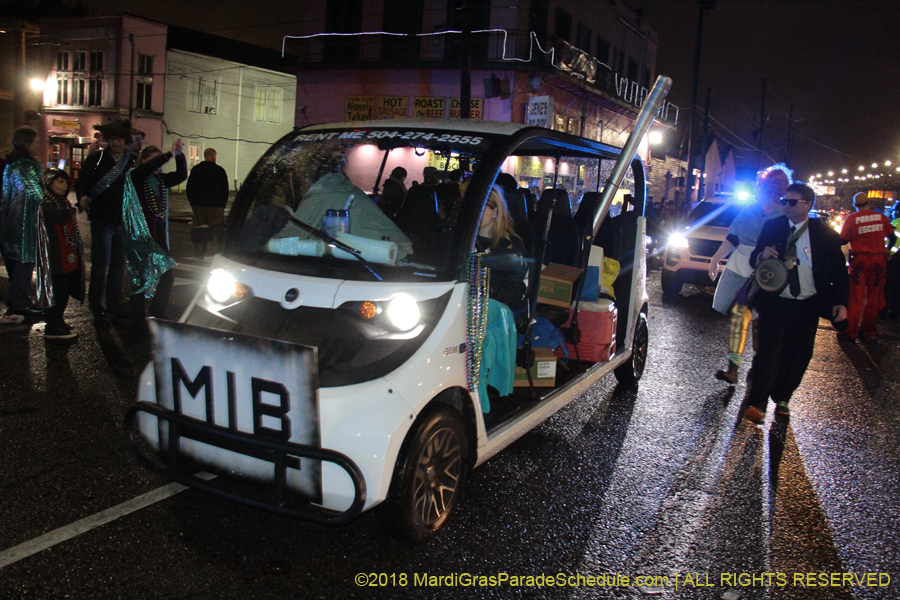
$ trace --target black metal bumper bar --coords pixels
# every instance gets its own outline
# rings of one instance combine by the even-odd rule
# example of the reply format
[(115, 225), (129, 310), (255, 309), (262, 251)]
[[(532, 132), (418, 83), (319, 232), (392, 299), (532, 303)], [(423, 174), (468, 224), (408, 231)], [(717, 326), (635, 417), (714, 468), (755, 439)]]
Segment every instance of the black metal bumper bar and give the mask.
[[(366, 500), (366, 486), (362, 472), (352, 460), (342, 453), (317, 447), (260, 437), (215, 426), (177, 413), (153, 403), (141, 401), (132, 405), (126, 413), (124, 424), (126, 445), (132, 454), (145, 466), (179, 483), (220, 497), (274, 513), (326, 525), (342, 525), (352, 520), (361, 512)], [(272, 491), (275, 500), (253, 497), (228, 489), (216, 483), (179, 469), (179, 442), (181, 438), (187, 438), (271, 462), (276, 467)], [(354, 486), (354, 500), (349, 508), (341, 512), (309, 504), (287, 505), (286, 468), (297, 457), (335, 463), (349, 475)], [(146, 455), (137, 445), (135, 438), (137, 416), (142, 411), (169, 423), (168, 445), (158, 458)]]

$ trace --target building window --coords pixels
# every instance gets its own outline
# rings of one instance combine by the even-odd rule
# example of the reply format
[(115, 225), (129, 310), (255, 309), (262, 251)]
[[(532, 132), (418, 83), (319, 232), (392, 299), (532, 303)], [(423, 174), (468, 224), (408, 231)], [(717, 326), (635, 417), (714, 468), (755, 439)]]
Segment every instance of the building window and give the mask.
[(642, 71), (641, 84), (643, 88), (649, 89), (650, 87), (651, 71), (645, 66)]
[(138, 71), (135, 108), (143, 110), (152, 110), (153, 56), (147, 55), (138, 55)]
[(56, 105), (68, 105), (68, 84), (69, 82), (66, 76), (68, 74), (57, 72), (57, 94)]
[(586, 53), (590, 54), (591, 50), (591, 41), (592, 33), (590, 29), (583, 24), (579, 22), (576, 31), (576, 46)]
[(555, 28), (555, 34), (558, 39), (568, 41), (571, 39), (572, 17), (569, 13), (559, 8), (556, 9)]
[(627, 78), (632, 82), (637, 82), (638, 74), (638, 65), (637, 61), (630, 57), (628, 59), (628, 63)]
[(86, 52), (72, 52), (72, 70), (77, 72), (81, 72), (85, 71), (86, 61)]
[(254, 119), (256, 121), (274, 123), (280, 123), (281, 119), (283, 95), (283, 89), (276, 87), (268, 87), (258, 86), (256, 89)]
[(152, 76), (153, 74), (153, 56), (147, 55), (139, 55), (138, 60), (138, 74)]
[(102, 97), (103, 83), (102, 79), (89, 79), (88, 102), (88, 106), (102, 106)]
[(58, 52), (57, 59), (57, 71), (68, 71), (69, 59), (69, 52)]
[(77, 78), (72, 80), (71, 91), (71, 105), (76, 106), (85, 106), (85, 80), (82, 78)]
[(191, 81), (188, 96), (188, 105), (187, 110), (190, 112), (197, 112), (205, 114), (213, 115), (217, 114), (217, 103), (219, 82), (214, 79), (202, 77), (195, 81)]
[(137, 97), (136, 99), (135, 108), (143, 110), (151, 110), (152, 102), (152, 83), (137, 82)]
[(90, 57), (90, 71), (95, 72), (103, 72), (103, 50), (92, 50)]

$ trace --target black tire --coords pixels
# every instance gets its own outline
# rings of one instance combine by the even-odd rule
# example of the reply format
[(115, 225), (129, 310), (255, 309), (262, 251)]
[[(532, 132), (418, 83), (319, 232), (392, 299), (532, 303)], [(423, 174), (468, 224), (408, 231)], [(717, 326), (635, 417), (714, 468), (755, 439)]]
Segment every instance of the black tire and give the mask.
[(641, 378), (646, 364), (648, 351), (649, 339), (649, 332), (647, 316), (643, 311), (639, 316), (635, 328), (632, 353), (628, 361), (616, 368), (614, 372), (618, 381), (626, 385), (636, 385)]
[(410, 432), (397, 461), (385, 506), (386, 525), (397, 536), (415, 543), (426, 542), (446, 523), (460, 496), (468, 467), (468, 443), (464, 424), (458, 412), (448, 406), (440, 406), (424, 414)]
[(661, 287), (664, 295), (668, 295), (672, 296), (677, 295), (681, 292), (682, 284), (679, 280), (678, 276), (670, 271), (663, 269), (661, 272)]

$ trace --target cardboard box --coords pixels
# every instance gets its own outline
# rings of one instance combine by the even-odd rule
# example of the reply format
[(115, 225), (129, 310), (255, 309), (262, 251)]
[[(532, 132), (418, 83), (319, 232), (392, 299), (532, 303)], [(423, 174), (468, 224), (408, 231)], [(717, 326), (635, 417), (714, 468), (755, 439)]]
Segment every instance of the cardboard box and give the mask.
[[(534, 348), (535, 360), (532, 366), (531, 371), (533, 383), (535, 387), (551, 387), (555, 386), (556, 364), (557, 358), (553, 351), (547, 348)], [(524, 368), (520, 367), (515, 368), (514, 387), (529, 387), (528, 378)]]
[(551, 263), (545, 267), (541, 273), (538, 296), (538, 303), (566, 308), (570, 307), (573, 294), (573, 284), (582, 272), (582, 269), (555, 263)]

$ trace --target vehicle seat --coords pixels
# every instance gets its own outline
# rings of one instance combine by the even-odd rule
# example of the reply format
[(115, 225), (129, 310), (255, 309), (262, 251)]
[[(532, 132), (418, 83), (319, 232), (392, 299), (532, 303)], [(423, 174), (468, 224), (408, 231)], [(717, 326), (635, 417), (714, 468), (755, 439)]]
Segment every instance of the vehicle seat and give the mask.
[(583, 195), (577, 212), (574, 217), (576, 225), (582, 237), (582, 261), (581, 268), (586, 268), (590, 252), (588, 251), (593, 240), (593, 232), (587, 229), (592, 228), (594, 212), (601, 199), (601, 194), (598, 192), (588, 192)]
[(506, 190), (502, 190), (516, 232), (522, 240), (526, 254), (530, 257), (534, 257), (535, 245), (535, 235), (529, 220), (529, 212), (523, 190), (518, 189), (513, 191)]
[(425, 257), (435, 249), (435, 238), (440, 220), (438, 214), (437, 198), (434, 186), (418, 185), (412, 187), (408, 190), (403, 203), (395, 218), (395, 222), (410, 239), (414, 246), (416, 253), (423, 252), (420, 256)]
[(544, 195), (555, 194), (556, 200), (553, 209), (553, 214), (548, 235), (548, 251), (544, 259), (544, 265), (552, 262), (572, 266), (579, 266), (581, 262), (581, 242), (582, 236), (573, 216), (567, 191), (560, 189), (546, 191), (542, 197), (543, 202)]

